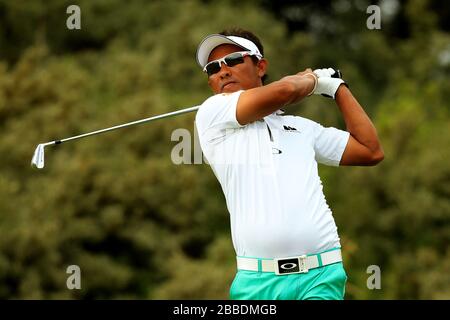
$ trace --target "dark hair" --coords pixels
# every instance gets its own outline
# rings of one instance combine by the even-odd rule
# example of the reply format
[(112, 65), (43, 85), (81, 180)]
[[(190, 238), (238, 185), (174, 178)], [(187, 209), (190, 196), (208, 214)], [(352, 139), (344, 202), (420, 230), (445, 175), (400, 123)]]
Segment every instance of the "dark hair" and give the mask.
[[(226, 29), (219, 33), (220, 34), (226, 36), (236, 36), (244, 38), (249, 40), (253, 42), (257, 47), (262, 55), (264, 56), (264, 48), (260, 40), (255, 34), (250, 31), (239, 28), (229, 28), (231, 29)], [(265, 84), (265, 82), (268, 76), (266, 73), (262, 78), (262, 83)], [(256, 64), (258, 60), (256, 57), (252, 56), (252, 61)]]

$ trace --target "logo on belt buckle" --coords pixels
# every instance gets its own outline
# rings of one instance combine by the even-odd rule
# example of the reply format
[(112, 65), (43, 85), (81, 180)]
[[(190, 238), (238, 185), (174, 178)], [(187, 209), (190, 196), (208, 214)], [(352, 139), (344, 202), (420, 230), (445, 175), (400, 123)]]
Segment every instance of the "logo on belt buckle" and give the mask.
[(303, 255), (298, 257), (288, 258), (274, 259), (275, 267), (275, 273), (278, 275), (292, 274), (299, 273), (307, 273), (308, 269), (306, 265), (306, 261), (307, 255)]

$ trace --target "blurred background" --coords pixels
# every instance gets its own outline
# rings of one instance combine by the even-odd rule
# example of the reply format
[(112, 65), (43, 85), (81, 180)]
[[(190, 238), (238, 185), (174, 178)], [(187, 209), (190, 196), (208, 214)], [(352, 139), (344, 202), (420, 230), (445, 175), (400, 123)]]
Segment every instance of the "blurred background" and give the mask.
[[(155, 1), (141, 0), (45, 0), (24, 1), (0, 0), (0, 299), (228, 299), (228, 290), (235, 273), (234, 251), (231, 243), (229, 218), (221, 188), (207, 164), (175, 165), (171, 160), (171, 151), (178, 142), (171, 140), (171, 132), (180, 127), (194, 133), (194, 113), (101, 135), (56, 147), (46, 148), (46, 167), (40, 171), (29, 167), (36, 144), (71, 136), (199, 104), (211, 95), (206, 77), (195, 62), (196, 47), (203, 37), (230, 27), (251, 29), (262, 40), (269, 63), (269, 82), (305, 69), (333, 66), (340, 69), (353, 92), (375, 123), (385, 151), (385, 160), (376, 167), (319, 167), (325, 193), (339, 229), (348, 277), (346, 299), (450, 299), (450, 109), (450, 4), (445, 0), (389, 0), (374, 2), (359, 0), (318, 1), (220, 0)], [(315, 96), (287, 109), (287, 113), (309, 118), (325, 125), (346, 129), (341, 116), (331, 100)], [(68, 30), (66, 7), (75, 3), (81, 10), (81, 30)], [(368, 30), (366, 9), (371, 3), (381, 7), (381, 29)], [(66, 285), (69, 265), (78, 265), (81, 270), (81, 290), (69, 290)], [(381, 271), (381, 289), (369, 290), (367, 267), (377, 264)]]

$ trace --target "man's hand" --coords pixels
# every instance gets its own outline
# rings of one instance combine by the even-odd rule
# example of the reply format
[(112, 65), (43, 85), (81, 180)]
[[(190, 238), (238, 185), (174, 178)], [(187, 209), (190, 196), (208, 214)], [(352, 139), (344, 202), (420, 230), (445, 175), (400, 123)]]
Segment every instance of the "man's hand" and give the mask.
[(346, 85), (344, 80), (340, 79), (340, 74), (332, 68), (325, 68), (319, 69), (314, 70), (314, 74), (318, 77), (318, 81), (316, 89), (314, 90), (314, 94), (320, 94), (326, 97), (335, 99), (336, 92), (341, 84), (345, 84)]

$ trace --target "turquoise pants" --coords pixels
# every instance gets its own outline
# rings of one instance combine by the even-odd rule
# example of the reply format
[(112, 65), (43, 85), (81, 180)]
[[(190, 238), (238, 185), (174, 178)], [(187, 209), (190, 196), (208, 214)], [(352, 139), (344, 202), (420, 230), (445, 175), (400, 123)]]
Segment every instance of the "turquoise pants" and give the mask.
[(268, 272), (263, 272), (242, 270), (238, 270), (236, 275), (230, 288), (230, 298), (234, 300), (343, 300), (345, 292), (345, 285), (348, 277), (341, 262), (309, 270), (308, 274), (306, 273), (283, 275), (278, 275)]

